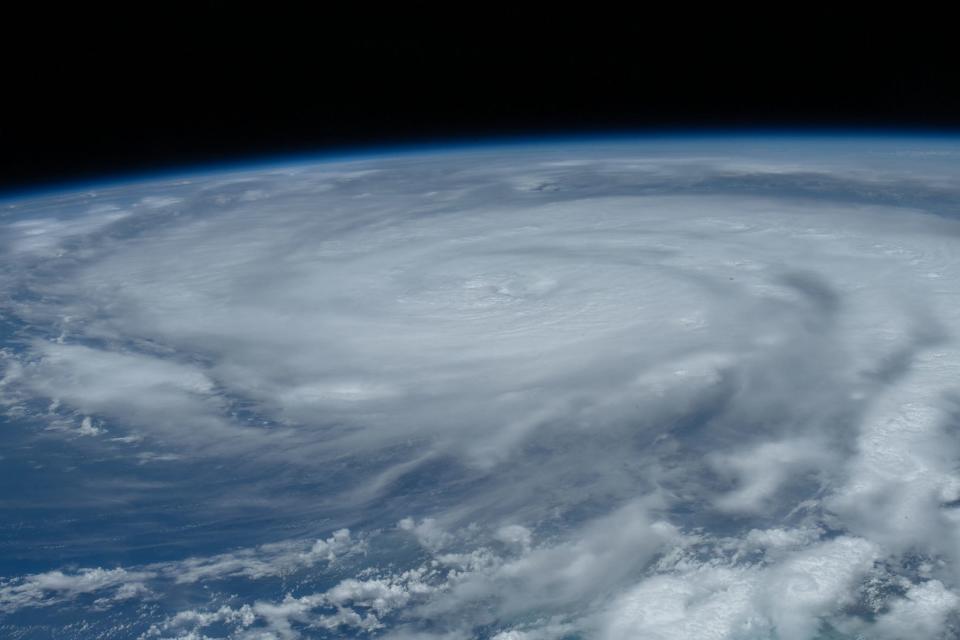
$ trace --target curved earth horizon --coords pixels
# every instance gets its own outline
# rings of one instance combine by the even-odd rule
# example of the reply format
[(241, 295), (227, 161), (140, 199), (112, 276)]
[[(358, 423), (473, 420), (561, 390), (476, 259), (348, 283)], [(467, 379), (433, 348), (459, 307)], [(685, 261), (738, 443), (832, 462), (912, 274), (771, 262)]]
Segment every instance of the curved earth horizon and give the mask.
[(0, 421), (0, 636), (25, 639), (259, 640), (364, 637), (398, 640), (667, 640), (950, 639), (960, 630), (960, 140), (933, 136), (797, 136), (746, 135), (490, 145), (272, 164), (33, 194), (0, 202)]

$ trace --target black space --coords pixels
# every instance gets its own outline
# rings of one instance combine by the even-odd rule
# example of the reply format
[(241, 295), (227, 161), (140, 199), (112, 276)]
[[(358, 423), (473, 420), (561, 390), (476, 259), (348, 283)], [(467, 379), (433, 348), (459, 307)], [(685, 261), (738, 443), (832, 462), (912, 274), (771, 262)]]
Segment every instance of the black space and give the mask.
[(457, 5), (439, 16), (413, 4), (386, 13), (371, 4), (348, 11), (275, 3), (196, 2), (188, 5), (132, 3), (108, 9), (46, 4), (0, 14), (4, 76), (0, 101), (0, 189), (279, 154), (382, 144), (525, 134), (718, 129), (915, 129), (952, 131), (960, 127), (960, 90), (955, 64), (958, 60), (947, 17), (903, 15), (867, 16), (796, 6), (765, 14), (681, 5), (623, 13), (589, 12), (589, 6), (536, 13), (483, 5)]

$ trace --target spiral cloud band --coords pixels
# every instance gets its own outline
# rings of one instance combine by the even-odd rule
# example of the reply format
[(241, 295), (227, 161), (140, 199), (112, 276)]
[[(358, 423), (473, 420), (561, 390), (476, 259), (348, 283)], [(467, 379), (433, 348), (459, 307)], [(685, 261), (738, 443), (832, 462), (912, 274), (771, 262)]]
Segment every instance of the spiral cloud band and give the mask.
[(4, 510), (0, 629), (18, 638), (279, 639), (373, 636), (394, 639), (673, 639), (948, 638), (960, 633), (960, 168), (960, 145), (936, 139), (800, 139), (785, 137), (523, 145), (388, 155), (195, 176), (19, 199), (2, 205), (2, 494)]

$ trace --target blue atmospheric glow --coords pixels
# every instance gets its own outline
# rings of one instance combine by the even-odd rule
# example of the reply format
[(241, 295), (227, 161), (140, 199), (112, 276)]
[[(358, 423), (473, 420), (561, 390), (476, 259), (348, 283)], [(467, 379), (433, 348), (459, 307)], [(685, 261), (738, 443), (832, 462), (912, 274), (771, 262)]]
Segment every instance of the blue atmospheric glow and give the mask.
[(6, 194), (0, 192), (0, 201), (116, 187), (147, 182), (189, 179), (196, 176), (251, 171), (334, 162), (351, 162), (383, 158), (469, 152), (485, 152), (498, 153), (506, 149), (521, 150), (533, 147), (605, 146), (659, 143), (699, 143), (705, 145), (726, 145), (733, 141), (786, 143), (794, 145), (821, 147), (825, 144), (847, 144), (852, 142), (895, 143), (910, 140), (936, 145), (954, 145), (960, 133), (951, 129), (915, 127), (859, 128), (844, 125), (833, 127), (810, 127), (688, 128), (661, 127), (649, 130), (568, 132), (524, 135), (494, 135), (442, 138), (415, 142), (351, 145), (334, 145), (322, 150), (256, 154), (238, 153), (237, 159), (199, 163), (181, 162), (157, 170), (143, 169), (116, 172), (112, 175), (74, 180), (59, 180), (48, 185), (8, 189)]

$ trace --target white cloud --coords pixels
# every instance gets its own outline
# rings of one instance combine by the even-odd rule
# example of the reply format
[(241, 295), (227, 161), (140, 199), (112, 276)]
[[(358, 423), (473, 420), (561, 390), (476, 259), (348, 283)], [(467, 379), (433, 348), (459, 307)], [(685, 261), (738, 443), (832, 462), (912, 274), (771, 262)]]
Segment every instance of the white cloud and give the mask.
[[(163, 590), (169, 584), (209, 583), (239, 577), (250, 580), (256, 580), (289, 574), (319, 565), (326, 566), (365, 552), (366, 542), (351, 536), (350, 531), (342, 528), (325, 539), (283, 541), (211, 556), (186, 558), (182, 560), (143, 565), (135, 568), (86, 568), (73, 571), (55, 571), (28, 575), (0, 582), (0, 611), (12, 612), (22, 608), (47, 606), (71, 600), (80, 595), (109, 592), (98, 601), (103, 606), (129, 599), (153, 597), (152, 587)], [(179, 625), (188, 621), (207, 626), (212, 620), (220, 620), (221, 615), (185, 613), (174, 618)]]
[(65, 241), (91, 235), (111, 225), (128, 217), (131, 213), (112, 206), (92, 207), (86, 215), (80, 214), (72, 217), (54, 218), (28, 218), (0, 225), (0, 238), (9, 242), (11, 250), (16, 253), (32, 254), (44, 257), (58, 256), (64, 253), (62, 246)]
[(957, 612), (960, 605), (960, 597), (945, 588), (943, 584), (935, 579), (911, 587), (902, 598), (896, 599), (890, 606), (889, 610), (878, 617), (875, 625), (870, 628), (871, 636), (877, 638), (935, 637), (944, 630), (948, 616)]
[(50, 606), (74, 599), (79, 596), (113, 590), (113, 595), (108, 599), (126, 599), (144, 593), (143, 582), (155, 576), (150, 571), (128, 571), (122, 568), (110, 569), (88, 568), (72, 573), (54, 571), (26, 576), (21, 578), (0, 582), (0, 611), (9, 612), (24, 608)]
[(311, 567), (319, 563), (330, 564), (345, 556), (361, 553), (365, 550), (365, 542), (351, 537), (349, 530), (341, 528), (326, 539), (320, 539), (313, 542), (298, 540), (267, 544), (256, 548), (242, 549), (212, 556), (189, 558), (179, 561), (149, 566), (154, 570), (172, 579), (177, 583), (194, 583), (240, 576), (249, 579), (258, 579), (285, 574)]
[(821, 618), (845, 605), (853, 603), (854, 586), (871, 568), (878, 555), (876, 547), (865, 540), (843, 537), (818, 544), (798, 552), (768, 573), (763, 585), (763, 604), (779, 637), (785, 640), (803, 640), (814, 636), (819, 628)]
[(169, 444), (230, 449), (232, 440), (243, 437), (256, 442), (258, 433), (241, 425), (231, 424), (223, 415), (223, 402), (216, 394), (213, 381), (199, 368), (151, 355), (129, 351), (98, 349), (92, 347), (43, 341), (33, 343), (34, 360), (19, 369), (20, 389), (52, 398), (88, 415), (89, 429), (81, 425), (80, 433), (93, 435), (92, 415), (99, 415), (154, 434)]
[(603, 620), (600, 637), (610, 640), (617, 640), (634, 636), (658, 640), (678, 640), (697, 637), (706, 640), (719, 640), (749, 635), (751, 631), (758, 636), (769, 630), (769, 625), (755, 610), (757, 587), (752, 572), (722, 567), (699, 567), (691, 571), (677, 575), (659, 575), (649, 578), (625, 593), (612, 603)]
[(158, 209), (167, 207), (182, 203), (184, 199), (173, 196), (168, 196), (159, 195), (155, 196), (147, 196), (140, 199), (138, 203), (140, 205), (152, 209)]
[(89, 416), (85, 416), (81, 422), (78, 432), (80, 435), (89, 436), (94, 436), (102, 434), (104, 430), (99, 427), (94, 426), (92, 418)]
[(798, 475), (836, 467), (837, 461), (829, 444), (803, 439), (794, 438), (775, 442), (763, 442), (748, 449), (721, 453), (710, 457), (715, 468), (736, 478), (737, 487), (716, 500), (715, 505), (722, 510), (736, 512), (763, 512), (785, 482)]
[(495, 534), (496, 539), (510, 546), (519, 548), (523, 550), (529, 549), (532, 539), (532, 535), (530, 530), (522, 525), (504, 525), (497, 530)]

